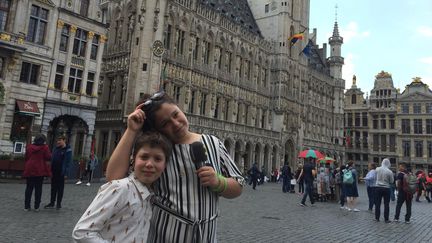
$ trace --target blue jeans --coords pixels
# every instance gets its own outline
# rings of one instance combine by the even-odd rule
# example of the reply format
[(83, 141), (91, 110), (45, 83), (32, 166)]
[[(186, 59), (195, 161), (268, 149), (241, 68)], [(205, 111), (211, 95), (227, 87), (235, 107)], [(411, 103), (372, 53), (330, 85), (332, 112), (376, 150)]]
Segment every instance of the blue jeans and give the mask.
[(307, 196), (309, 195), (309, 197), (311, 204), (314, 204), (314, 201), (312, 193), (313, 189), (313, 182), (305, 182), (305, 192), (301, 201), (302, 204), (305, 204)]
[(395, 195), (395, 187), (396, 186), (392, 185), (390, 187), (390, 199), (391, 201), (395, 201), (396, 200)]
[(299, 188), (299, 193), (304, 193), (304, 182), (305, 181), (301, 180), (298, 182)]
[(369, 208), (367, 209), (372, 210), (373, 206), (375, 203), (375, 187), (369, 187), (368, 185), (367, 190), (367, 191), (369, 202)]

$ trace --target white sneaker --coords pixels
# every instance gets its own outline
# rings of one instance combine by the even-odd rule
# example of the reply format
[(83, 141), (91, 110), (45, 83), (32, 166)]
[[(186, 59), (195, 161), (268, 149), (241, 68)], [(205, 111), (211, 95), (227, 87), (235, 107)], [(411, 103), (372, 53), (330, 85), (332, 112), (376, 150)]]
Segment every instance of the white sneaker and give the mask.
[(76, 185), (78, 185), (82, 184), (82, 181), (80, 179), (77, 183), (76, 181)]
[(87, 186), (90, 186), (91, 184), (89, 182), (85, 185)]
[(346, 209), (350, 212), (353, 210), (350, 208)]
[(352, 210), (355, 212), (360, 212), (360, 210), (356, 208)]

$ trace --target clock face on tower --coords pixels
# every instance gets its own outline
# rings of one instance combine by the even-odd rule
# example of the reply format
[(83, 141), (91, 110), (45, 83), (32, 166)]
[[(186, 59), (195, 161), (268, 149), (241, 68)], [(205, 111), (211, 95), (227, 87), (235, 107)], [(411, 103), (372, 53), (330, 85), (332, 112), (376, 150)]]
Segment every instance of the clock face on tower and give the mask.
[(152, 49), (153, 49), (153, 53), (154, 55), (159, 57), (163, 54), (165, 50), (164, 49), (163, 44), (160, 40), (156, 40), (153, 44)]

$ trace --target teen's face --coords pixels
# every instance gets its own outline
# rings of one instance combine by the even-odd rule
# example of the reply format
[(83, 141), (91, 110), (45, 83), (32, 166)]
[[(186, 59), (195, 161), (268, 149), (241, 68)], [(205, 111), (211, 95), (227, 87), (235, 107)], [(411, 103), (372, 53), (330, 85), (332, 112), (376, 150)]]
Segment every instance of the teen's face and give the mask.
[(65, 145), (65, 140), (63, 139), (57, 139), (56, 142), (57, 147), (64, 147)]
[(153, 147), (153, 148), (148, 145), (144, 145), (137, 153), (135, 158), (134, 171), (136, 178), (141, 182), (147, 186), (149, 186), (159, 178), (164, 170), (166, 166), (166, 158), (164, 153), (162, 149), (157, 147)]
[(174, 104), (164, 103), (155, 113), (156, 126), (159, 131), (169, 138), (172, 142), (177, 143), (181, 142), (183, 138), (188, 134), (189, 125), (187, 119), (184, 113), (180, 110), (178, 106)]

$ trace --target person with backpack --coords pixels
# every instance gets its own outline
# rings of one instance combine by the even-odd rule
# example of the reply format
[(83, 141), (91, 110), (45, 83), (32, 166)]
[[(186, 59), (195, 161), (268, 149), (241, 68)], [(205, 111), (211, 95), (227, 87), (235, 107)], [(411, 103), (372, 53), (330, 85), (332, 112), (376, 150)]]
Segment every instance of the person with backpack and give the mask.
[(394, 181), (393, 172), (389, 169), (391, 164), (388, 158), (384, 158), (382, 162), (380, 167), (376, 168), (376, 173), (375, 196), (375, 221), (379, 222), (380, 218), (380, 212), (381, 214), (380, 208), (382, 199), (384, 199), (384, 215), (385, 223), (390, 223), (389, 216), (390, 191), (390, 186)]
[(356, 198), (358, 198), (359, 194), (358, 195), (357, 180), (358, 177), (357, 172), (354, 167), (354, 163), (353, 161), (349, 161), (346, 168), (342, 172), (342, 181), (344, 189), (344, 191), (348, 207), (347, 208), (348, 212), (349, 211), (359, 212), (360, 210), (356, 208), (355, 209), (356, 202)]
[[(398, 191), (397, 200), (396, 210), (394, 220), (395, 222), (399, 222), (399, 218), (401, 207), (405, 201), (406, 210), (405, 219), (405, 223), (409, 224), (410, 223), (412, 203), (413, 195), (416, 190), (416, 177), (411, 171), (407, 171), (405, 163), (400, 163), (399, 168), (399, 172), (397, 176), (396, 186)], [(411, 180), (411, 185), (410, 183)]]

